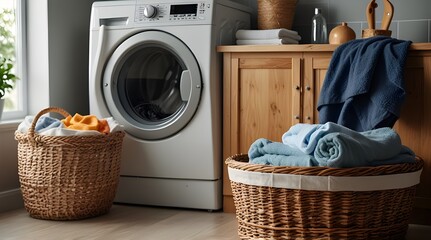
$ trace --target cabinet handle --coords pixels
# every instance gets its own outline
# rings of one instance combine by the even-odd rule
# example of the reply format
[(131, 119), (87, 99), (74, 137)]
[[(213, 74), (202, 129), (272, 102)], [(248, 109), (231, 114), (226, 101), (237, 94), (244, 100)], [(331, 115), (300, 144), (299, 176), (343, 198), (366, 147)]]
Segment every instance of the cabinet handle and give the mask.
[(295, 88), (296, 90), (300, 90), (300, 86), (297, 85)]
[(299, 115), (295, 115), (295, 117), (294, 115), (295, 119), (299, 119), (300, 118)]
[(309, 91), (311, 90), (311, 87), (310, 86), (306, 86), (306, 90)]

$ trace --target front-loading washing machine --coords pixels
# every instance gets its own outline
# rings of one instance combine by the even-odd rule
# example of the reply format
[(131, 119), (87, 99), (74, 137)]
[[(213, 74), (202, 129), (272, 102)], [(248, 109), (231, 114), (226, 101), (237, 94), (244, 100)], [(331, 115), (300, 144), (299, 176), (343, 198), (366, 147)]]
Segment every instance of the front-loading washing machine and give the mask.
[(235, 41), (235, 32), (239, 29), (247, 29), (250, 25), (250, 12), (248, 8), (234, 2), (222, 0), (150, 0), (125, 1), (95, 2), (92, 7), (90, 27), (89, 92), (90, 112), (99, 117), (112, 117), (125, 127), (126, 134), (123, 146), (120, 180), (115, 202), (123, 203), (179, 207), (214, 210), (222, 208), (222, 148), (221, 105), (222, 101), (221, 58), (216, 52), (216, 45), (231, 44)]

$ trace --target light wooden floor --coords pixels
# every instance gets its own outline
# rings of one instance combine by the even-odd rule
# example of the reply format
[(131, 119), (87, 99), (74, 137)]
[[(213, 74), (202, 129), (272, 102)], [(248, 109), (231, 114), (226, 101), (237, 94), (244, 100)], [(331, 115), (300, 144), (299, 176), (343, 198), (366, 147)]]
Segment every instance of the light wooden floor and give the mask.
[(62, 240), (77, 239), (124, 240), (128, 239), (161, 240), (237, 240), (237, 224), (234, 214), (218, 212), (210, 212), (203, 210), (190, 210), (166, 208), (119, 205), (113, 205), (110, 212), (105, 215), (89, 219), (74, 221), (51, 221), (34, 219), (28, 216), (25, 210), (16, 210), (0, 214), (0, 240), (16, 239), (23, 240)]
[[(108, 214), (101, 216), (84, 220), (72, 221), (51, 221), (34, 219), (28, 216), (27, 212), (23, 209), (16, 210), (0, 214), (0, 239), (3, 240), (17, 239), (22, 240), (61, 240), (80, 239), (91, 240), (95, 239), (106, 240), (133, 240), (137, 239), (142, 240), (238, 240), (237, 233), (237, 224), (234, 214), (218, 212), (209, 212), (201, 210), (192, 210), (152, 207), (133, 206), (121, 205), (114, 205)], [(427, 240), (431, 239), (431, 226), (410, 225), (406, 240)]]

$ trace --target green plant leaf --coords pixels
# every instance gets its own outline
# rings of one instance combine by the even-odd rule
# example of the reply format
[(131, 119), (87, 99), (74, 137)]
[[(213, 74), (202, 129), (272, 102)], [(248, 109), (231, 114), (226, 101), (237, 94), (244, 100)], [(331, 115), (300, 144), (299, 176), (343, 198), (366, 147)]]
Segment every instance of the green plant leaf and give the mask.
[(15, 74), (11, 72), (13, 68), (13, 64), (10, 60), (3, 57), (0, 57), (0, 98), (2, 98), (6, 92), (12, 90), (16, 81), (18, 78)]

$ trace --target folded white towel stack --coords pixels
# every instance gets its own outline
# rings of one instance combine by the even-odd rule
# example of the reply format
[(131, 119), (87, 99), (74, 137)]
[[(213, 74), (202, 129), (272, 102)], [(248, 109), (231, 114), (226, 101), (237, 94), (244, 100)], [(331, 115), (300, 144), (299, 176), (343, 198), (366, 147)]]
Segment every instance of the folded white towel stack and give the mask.
[(257, 30), (238, 30), (236, 33), (237, 45), (248, 45), (271, 44), (298, 44), (302, 37), (295, 31), (281, 28), (279, 29)]

